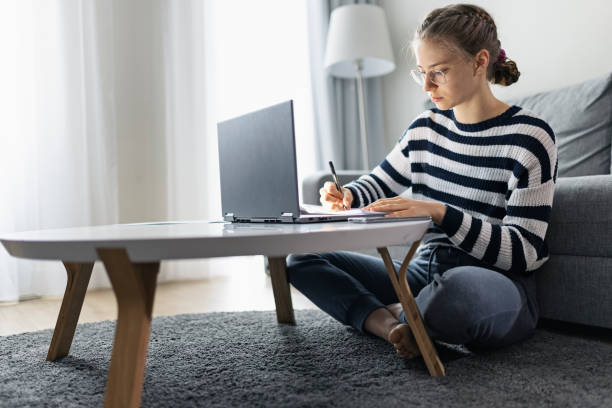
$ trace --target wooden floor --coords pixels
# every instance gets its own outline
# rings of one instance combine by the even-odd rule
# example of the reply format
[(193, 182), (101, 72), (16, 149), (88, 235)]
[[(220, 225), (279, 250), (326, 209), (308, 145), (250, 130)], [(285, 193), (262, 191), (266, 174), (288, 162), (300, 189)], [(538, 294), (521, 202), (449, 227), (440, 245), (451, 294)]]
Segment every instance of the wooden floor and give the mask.
[[(153, 310), (155, 316), (222, 311), (274, 310), (275, 306), (270, 279), (263, 271), (263, 257), (242, 257), (234, 260), (232, 269), (224, 273), (219, 273), (208, 279), (162, 283), (158, 283)], [(0, 336), (53, 328), (56, 322), (62, 299), (61, 297), (44, 297), (13, 304), (0, 304)], [(111, 288), (87, 291), (79, 323), (117, 319), (116, 301)], [(308, 299), (292, 288), (291, 292), (294, 309), (317, 308)]]

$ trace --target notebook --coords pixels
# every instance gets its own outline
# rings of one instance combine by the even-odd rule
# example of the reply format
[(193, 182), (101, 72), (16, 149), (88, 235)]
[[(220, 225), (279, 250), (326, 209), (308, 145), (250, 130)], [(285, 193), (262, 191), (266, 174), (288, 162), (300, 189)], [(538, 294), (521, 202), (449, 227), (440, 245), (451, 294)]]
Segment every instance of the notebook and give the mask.
[(293, 101), (290, 100), (217, 123), (218, 137), (222, 216), (226, 221), (237, 222), (278, 223), (304, 223), (338, 221), (345, 221), (350, 217), (361, 216), (368, 217), (379, 216), (385, 214), (356, 209), (339, 212), (327, 211), (321, 206), (306, 205), (300, 206), (297, 175)]

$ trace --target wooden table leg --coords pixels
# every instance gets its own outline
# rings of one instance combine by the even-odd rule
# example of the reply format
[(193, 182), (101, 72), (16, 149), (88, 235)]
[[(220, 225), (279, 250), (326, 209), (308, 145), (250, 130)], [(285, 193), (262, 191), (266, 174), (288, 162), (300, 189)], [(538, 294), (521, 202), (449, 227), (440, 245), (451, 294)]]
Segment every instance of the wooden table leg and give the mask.
[(410, 327), (431, 376), (445, 376), (445, 369), (439, 358), (436, 350), (425, 328), (418, 308), (407, 282), (406, 271), (408, 265), (421, 241), (417, 241), (412, 246), (409, 252), (403, 261), (398, 274), (396, 271), (390, 255), (386, 247), (377, 248), (381, 255), (387, 268), (388, 272), (397, 295), (400, 301)]
[(118, 315), (111, 361), (107, 380), (105, 402), (105, 407), (140, 407), (150, 329), (153, 303), (159, 266), (159, 262), (149, 263), (132, 263), (124, 249), (101, 248), (96, 251), (104, 264), (112, 285), (118, 303)]
[(286, 270), (286, 257), (268, 257), (269, 266), (276, 308), (277, 318), (278, 323), (295, 324), (295, 320), (289, 284), (287, 279)]
[(53, 361), (67, 355), (70, 349), (82, 307), (87, 288), (93, 269), (94, 263), (79, 263), (63, 262), (67, 273), (67, 283), (64, 295), (46, 360)]

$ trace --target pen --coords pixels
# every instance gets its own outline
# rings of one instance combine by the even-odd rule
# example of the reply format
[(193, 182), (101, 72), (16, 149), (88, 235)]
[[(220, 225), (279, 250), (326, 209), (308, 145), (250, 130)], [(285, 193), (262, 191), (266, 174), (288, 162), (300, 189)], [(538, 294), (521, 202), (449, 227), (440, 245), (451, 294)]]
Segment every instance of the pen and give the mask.
[[(334, 166), (332, 161), (329, 161), (329, 165), (331, 170), (331, 173), (335, 183), (337, 189), (342, 195), (342, 190), (337, 177)], [(343, 202), (343, 206), (345, 210), (347, 209)]]

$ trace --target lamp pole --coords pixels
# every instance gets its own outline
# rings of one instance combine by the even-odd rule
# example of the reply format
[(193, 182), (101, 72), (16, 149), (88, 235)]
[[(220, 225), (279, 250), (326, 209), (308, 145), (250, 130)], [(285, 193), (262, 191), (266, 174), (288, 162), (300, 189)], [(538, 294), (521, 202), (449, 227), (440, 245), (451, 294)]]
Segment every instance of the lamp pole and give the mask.
[(359, 110), (360, 127), (362, 150), (362, 164), (365, 170), (369, 170), (368, 152), (367, 139), (366, 122), (365, 109), (365, 105), (363, 87), (362, 67), (362, 63), (361, 59), (356, 59), (354, 63), (357, 75), (358, 100)]

